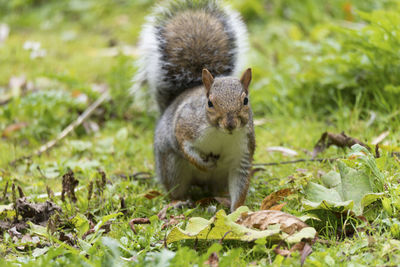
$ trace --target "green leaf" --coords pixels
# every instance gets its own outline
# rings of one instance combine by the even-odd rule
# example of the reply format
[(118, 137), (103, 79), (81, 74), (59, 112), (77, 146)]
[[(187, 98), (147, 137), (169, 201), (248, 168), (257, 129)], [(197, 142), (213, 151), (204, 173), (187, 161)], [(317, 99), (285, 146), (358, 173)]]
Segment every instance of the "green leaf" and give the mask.
[(35, 248), (32, 253), (32, 256), (36, 258), (37, 257), (44, 255), (49, 249), (49, 247), (44, 247), (42, 248)]
[(341, 179), (340, 174), (335, 171), (331, 171), (321, 177), (323, 184), (324, 184), (329, 188), (334, 188), (340, 185), (341, 183)]
[(0, 205), (0, 213), (1, 213), (8, 210), (12, 210), (13, 208), (13, 204), (11, 203), (7, 205)]
[(29, 221), (28, 220), (28, 224), (30, 227), (30, 231), (35, 234), (48, 238), (49, 234), (48, 236), (47, 228), (40, 225), (35, 224)]
[(83, 234), (84, 234), (88, 231), (90, 226), (89, 223), (88, 219), (83, 215), (81, 214), (77, 214), (71, 221), (74, 225), (75, 227), (78, 231), (78, 237), (81, 238), (82, 238)]
[(120, 212), (118, 213), (112, 214), (102, 217), (102, 219), (95, 225), (94, 230), (95, 232), (99, 231), (100, 228), (108, 221), (112, 219), (117, 217), (118, 216), (122, 215), (124, 214)]
[(374, 193), (379, 186), (377, 188), (375, 181), (383, 179), (383, 175), (377, 167), (374, 157), (370, 154), (368, 150), (363, 147), (358, 145), (353, 145), (351, 154), (358, 162), (349, 162), (354, 166), (358, 166), (358, 169), (349, 167), (344, 161), (338, 161), (338, 165), (339, 173), (332, 171), (321, 177), (323, 185), (318, 184), (311, 182), (305, 188), (306, 199), (302, 202), (305, 209), (309, 210), (318, 209), (323, 209), (341, 213), (351, 211), (358, 215), (363, 214), (364, 208), (382, 197), (384, 193)]
[(311, 182), (307, 185), (306, 190), (307, 197), (309, 201), (315, 202), (319, 202), (323, 200), (328, 201), (336, 202), (340, 199), (342, 199), (342, 198), (339, 192), (334, 189), (329, 189), (321, 185)]
[(341, 188), (342, 195), (344, 200), (354, 200), (354, 205), (353, 209), (357, 215), (361, 215), (362, 211), (361, 201), (364, 195), (368, 193), (372, 193), (372, 189), (370, 183), (369, 178), (366, 174), (361, 171), (358, 171), (345, 165), (346, 164), (340, 161), (339, 160), (338, 165), (342, 181)]

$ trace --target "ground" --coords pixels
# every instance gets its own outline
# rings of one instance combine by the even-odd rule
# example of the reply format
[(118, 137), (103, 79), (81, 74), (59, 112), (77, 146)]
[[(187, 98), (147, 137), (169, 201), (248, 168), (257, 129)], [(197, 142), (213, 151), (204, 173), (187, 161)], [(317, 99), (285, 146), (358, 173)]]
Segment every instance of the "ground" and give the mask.
[[(212, 218), (219, 209), (230, 210), (217, 202), (191, 206), (170, 207), (162, 220), (157, 214), (170, 203), (167, 194), (154, 177), (154, 166), (152, 140), (158, 114), (148, 96), (126, 97), (136, 68), (133, 63), (137, 55), (136, 44), (141, 26), (154, 3), (150, 1), (78, 1), (0, 0), (0, 121), (0, 232), (1, 263), (14, 266), (79, 264), (93, 266), (121, 264), (186, 266), (210, 264), (212, 251), (221, 266), (274, 265), (300, 265), (302, 250), (285, 257), (276, 252), (277, 243), (209, 240), (185, 240), (166, 245), (165, 240), (173, 225), (163, 226), (175, 216), (183, 229), (191, 217)], [(372, 187), (372, 192), (383, 194), (360, 217), (349, 211), (335, 214), (334, 222), (320, 217), (320, 224), (307, 221), (320, 234), (312, 245), (312, 252), (305, 260), (305, 266), (344, 265), (399, 265), (400, 259), (395, 252), (400, 248), (399, 195), (399, 116), (396, 98), (400, 91), (398, 46), (400, 39), (397, 1), (339, 1), (331, 5), (314, 0), (301, 2), (286, 1), (233, 1), (232, 5), (241, 12), (249, 28), (251, 44), (249, 60), (254, 73), (250, 97), (255, 116), (255, 125), (257, 147), (254, 160), (256, 170), (252, 179), (246, 204), (253, 211), (259, 210), (262, 200), (270, 194), (289, 187), (294, 193), (275, 204), (285, 203), (281, 211), (300, 217), (311, 214), (303, 204), (307, 194), (306, 185), (311, 181), (322, 185), (321, 176), (339, 167), (337, 161), (309, 161), (258, 167), (263, 163), (275, 163), (300, 159), (310, 159), (315, 145), (324, 132), (344, 133), (367, 144), (375, 157), (375, 143), (380, 143), (379, 158), (372, 157), (383, 177), (383, 188)], [(51, 140), (98, 98), (106, 87), (111, 91), (111, 99), (104, 102), (87, 120), (53, 148), (38, 156), (31, 156), (41, 145)], [(21, 196), (18, 187), (26, 198), (23, 203), (45, 203), (46, 199), (58, 205), (63, 212), (32, 223), (14, 205)], [(330, 146), (316, 158), (343, 158), (346, 164), (363, 170), (368, 177), (375, 177), (376, 173), (349, 155), (352, 149)], [(80, 183), (75, 186), (76, 201), (67, 191), (63, 202), (60, 196), (63, 190), (73, 189), (74, 179)], [(296, 151), (295, 155), (270, 150), (277, 146)], [(143, 218), (145, 224), (128, 224), (134, 218)], [(70, 169), (75, 179), (66, 175)]]

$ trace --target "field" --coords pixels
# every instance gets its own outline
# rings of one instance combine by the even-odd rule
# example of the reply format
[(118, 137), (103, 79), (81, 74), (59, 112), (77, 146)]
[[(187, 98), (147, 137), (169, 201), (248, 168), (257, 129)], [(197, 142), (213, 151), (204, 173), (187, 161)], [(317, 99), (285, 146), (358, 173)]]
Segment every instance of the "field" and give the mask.
[[(159, 114), (146, 89), (130, 97), (131, 80), (136, 70), (134, 62), (138, 55), (136, 45), (141, 27), (156, 1), (100, 0), (0, 0), (0, 266), (62, 266), (67, 265), (102, 266), (263, 266), (272, 264), (278, 266), (394, 266), (400, 264), (400, 158), (400, 2), (396, 0), (342, 0), (330, 1), (308, 0), (269, 0), (229, 1), (242, 15), (250, 33), (249, 65), (254, 71), (249, 97), (255, 115), (256, 147), (253, 173), (246, 205), (252, 211), (259, 211), (264, 199), (269, 196), (268, 207), (303, 219), (319, 235), (290, 243), (283, 232), (246, 241), (243, 232), (236, 241), (229, 238), (192, 238), (169, 243), (173, 227), (186, 228), (190, 218), (199, 217), (209, 220), (221, 210), (230, 213), (223, 199), (202, 199), (194, 203), (171, 203), (166, 192), (154, 177), (153, 132)], [(70, 124), (75, 122), (97, 99), (105, 99), (84, 121), (43, 153), (37, 149), (54, 139)], [(329, 133), (324, 141), (318, 142), (325, 131)]]

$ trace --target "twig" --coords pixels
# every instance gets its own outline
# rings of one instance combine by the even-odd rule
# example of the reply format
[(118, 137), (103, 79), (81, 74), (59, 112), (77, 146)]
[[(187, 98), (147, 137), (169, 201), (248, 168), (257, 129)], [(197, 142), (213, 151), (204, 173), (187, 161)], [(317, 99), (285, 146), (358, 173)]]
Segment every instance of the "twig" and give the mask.
[(348, 136), (343, 132), (339, 134), (332, 133), (328, 132), (324, 132), (321, 136), (321, 137), (315, 146), (313, 151), (312, 154), (312, 158), (314, 158), (319, 154), (332, 145), (343, 148), (347, 147), (350, 148), (355, 144), (358, 144), (370, 150), (370, 148), (364, 143), (357, 139), (350, 136)]
[(261, 166), (273, 166), (278, 165), (293, 164), (301, 162), (323, 162), (327, 161), (328, 162), (332, 162), (338, 159), (340, 159), (343, 157), (337, 157), (333, 158), (326, 158), (308, 159), (300, 159), (289, 161), (276, 162), (264, 163), (254, 163), (253, 165), (254, 167)]
[(7, 194), (8, 186), (9, 182), (7, 181), (4, 189), (3, 196), (1, 199), (3, 201), (7, 198)]
[(14, 160), (9, 163), (10, 165), (14, 165), (18, 162), (22, 160), (31, 158), (34, 156), (38, 156), (47, 151), (53, 147), (61, 140), (67, 136), (69, 134), (92, 114), (105, 100), (109, 99), (109, 95), (108, 91), (104, 91), (97, 100), (90, 105), (76, 120), (69, 125), (60, 133), (58, 135), (56, 138), (48, 142), (35, 151), (30, 155), (26, 156), (23, 156)]
[(135, 224), (149, 224), (151, 223), (149, 219), (147, 218), (135, 218), (133, 219), (129, 222), (129, 224), (131, 229), (136, 235), (137, 233), (137, 232), (135, 228)]

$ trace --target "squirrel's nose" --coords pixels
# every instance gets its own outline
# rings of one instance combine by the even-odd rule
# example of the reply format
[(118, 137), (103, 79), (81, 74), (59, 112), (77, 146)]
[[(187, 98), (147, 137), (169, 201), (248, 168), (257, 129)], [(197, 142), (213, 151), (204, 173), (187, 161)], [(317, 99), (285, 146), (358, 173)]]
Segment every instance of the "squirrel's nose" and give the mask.
[(237, 124), (235, 119), (234, 114), (230, 113), (228, 113), (226, 119), (226, 124), (225, 126), (227, 130), (231, 132), (236, 128)]
[(228, 119), (227, 122), (226, 129), (230, 131), (233, 131), (236, 127), (236, 123), (234, 119)]

